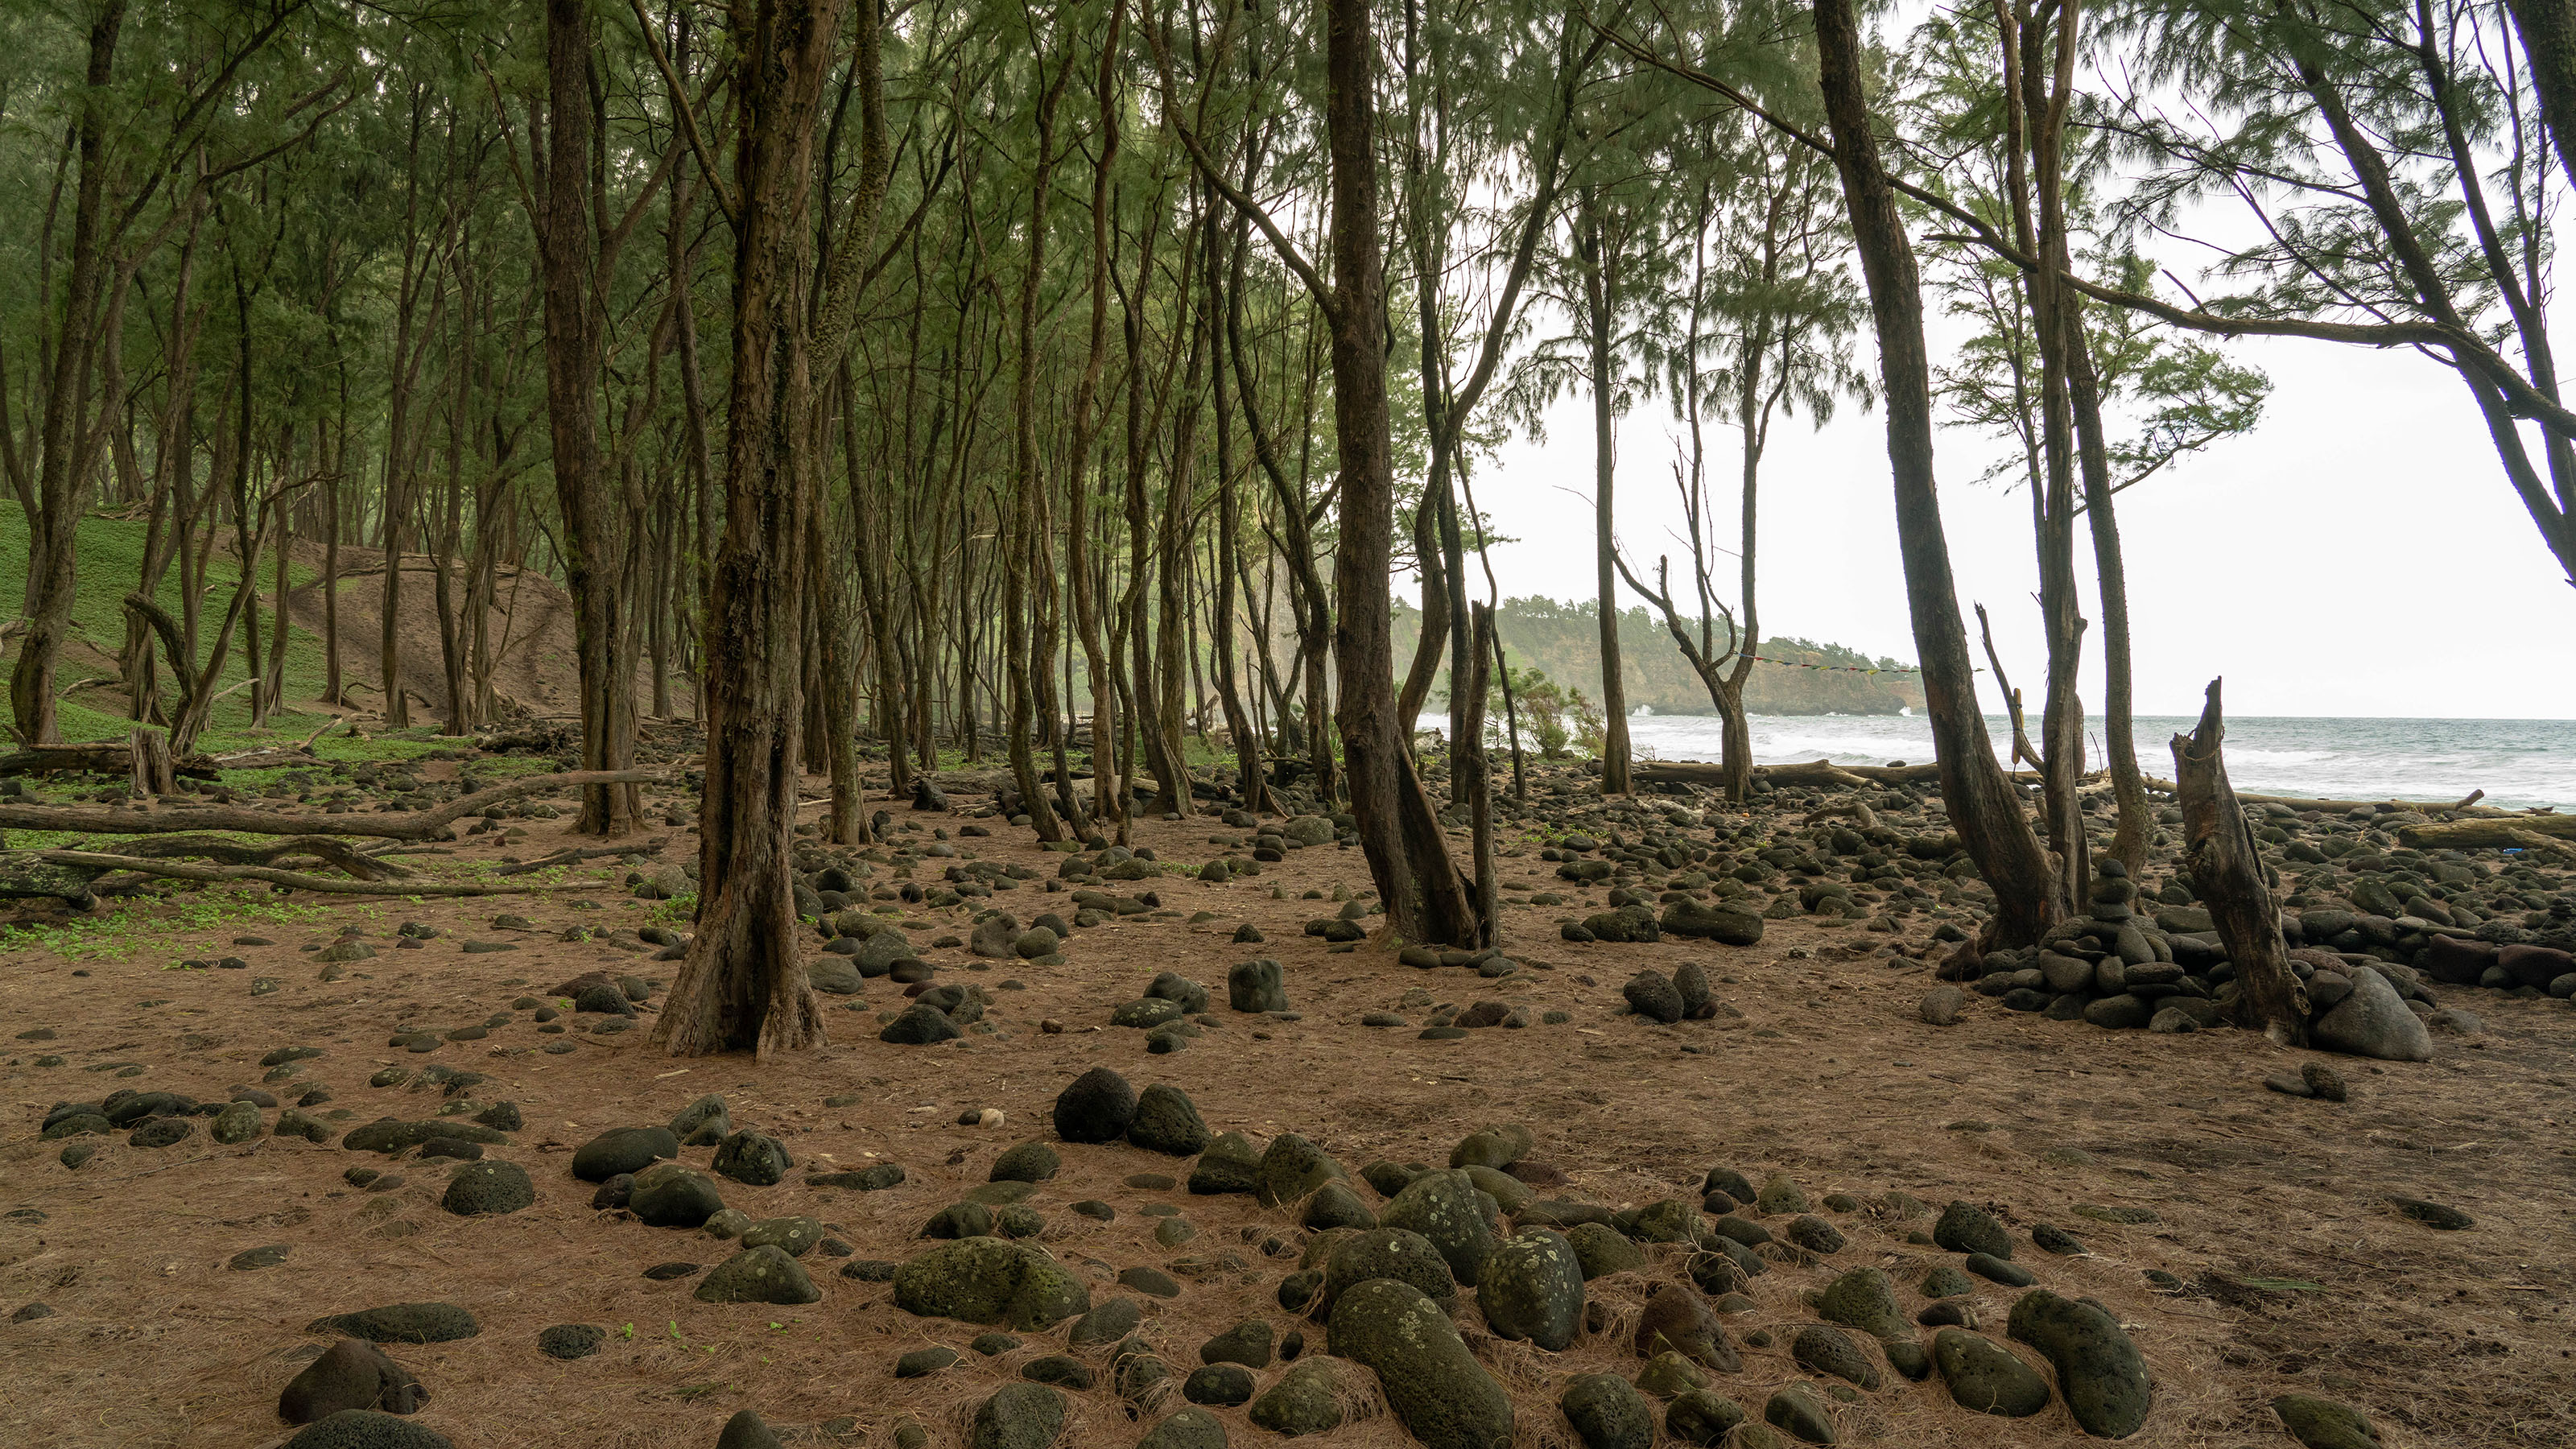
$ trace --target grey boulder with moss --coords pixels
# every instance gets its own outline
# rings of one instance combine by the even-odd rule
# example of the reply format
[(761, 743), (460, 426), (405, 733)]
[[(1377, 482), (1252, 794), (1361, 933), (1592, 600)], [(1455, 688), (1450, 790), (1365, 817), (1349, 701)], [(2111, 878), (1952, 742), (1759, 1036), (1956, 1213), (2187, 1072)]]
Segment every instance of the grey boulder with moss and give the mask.
[(1001, 1387), (976, 1410), (968, 1439), (970, 1449), (1047, 1449), (1063, 1431), (1066, 1414), (1065, 1397), (1053, 1387), (1032, 1383), (1013, 1383)]
[(920, 1253), (897, 1269), (893, 1280), (896, 1305), (915, 1315), (1034, 1331), (1090, 1311), (1090, 1290), (1071, 1271), (1038, 1248), (993, 1237), (969, 1237)]
[(2051, 1394), (2045, 1378), (2006, 1348), (1981, 1335), (1958, 1328), (1944, 1328), (1934, 1335), (1932, 1357), (1954, 1400), (1969, 1410), (2004, 1417), (2027, 1417), (2045, 1410)]
[(2143, 1358), (2114, 1315), (2091, 1299), (2068, 1299), (2039, 1288), (2016, 1301), (2009, 1317), (2008, 1336), (2037, 1348), (2055, 1366), (2060, 1392), (2080, 1427), (2098, 1437), (2123, 1438), (2142, 1427), (2151, 1402), (2151, 1385)]
[(1591, 1374), (1574, 1377), (1560, 1398), (1560, 1408), (1587, 1449), (1651, 1449), (1655, 1435), (1654, 1404), (1628, 1380), (1615, 1374)]
[(1370, 1280), (1388, 1280), (1403, 1283), (1444, 1305), (1455, 1299), (1456, 1281), (1437, 1248), (1421, 1235), (1401, 1228), (1382, 1227), (1353, 1233), (1333, 1245), (1324, 1261), (1322, 1292), (1326, 1309), (1344, 1292)]
[(1502, 1241), (1486, 1259), (1477, 1281), (1477, 1304), (1489, 1327), (1500, 1338), (1529, 1341), (1553, 1353), (1569, 1348), (1582, 1328), (1586, 1300), (1585, 1281), (1578, 1255), (1564, 1235), (1539, 1227)]
[(1440, 1252), (1459, 1283), (1477, 1283), (1485, 1261), (1496, 1247), (1496, 1209), (1490, 1196), (1483, 1194), (1462, 1170), (1426, 1172), (1404, 1188), (1378, 1216), (1382, 1225), (1415, 1232), (1432, 1243)]
[(1439, 1306), (1414, 1287), (1379, 1278), (1356, 1285), (1336, 1300), (1328, 1327), (1331, 1352), (1376, 1372), (1394, 1415), (1413, 1436), (1431, 1449), (1486, 1449), (1511, 1442), (1514, 1422), (1511, 1399), (1475, 1358)]
[(1876, 1268), (1862, 1268), (1843, 1274), (1825, 1288), (1816, 1302), (1818, 1314), (1828, 1321), (1858, 1330), (1885, 1341), (1912, 1338), (1885, 1273)]
[(1222, 1422), (1206, 1409), (1192, 1406), (1177, 1411), (1157, 1424), (1138, 1444), (1137, 1449), (1226, 1449), (1228, 1439)]
[(1345, 1415), (1342, 1386), (1334, 1359), (1311, 1356), (1291, 1366), (1276, 1383), (1253, 1400), (1247, 1414), (1254, 1426), (1285, 1437), (1300, 1437), (1327, 1433), (1342, 1426)]
[(766, 1245), (741, 1250), (709, 1273), (694, 1293), (699, 1300), (714, 1303), (757, 1303), (793, 1306), (818, 1302), (822, 1296), (801, 1264), (778, 1246)]

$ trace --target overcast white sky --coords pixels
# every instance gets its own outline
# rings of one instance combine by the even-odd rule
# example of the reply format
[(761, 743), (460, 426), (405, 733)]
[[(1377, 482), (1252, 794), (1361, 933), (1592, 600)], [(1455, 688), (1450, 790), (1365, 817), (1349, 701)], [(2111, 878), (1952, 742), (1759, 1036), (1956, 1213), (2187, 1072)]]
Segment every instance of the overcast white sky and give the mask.
[[(2292, 340), (2237, 343), (2238, 355), (2275, 379), (2264, 422), (2255, 433), (2181, 464), (2121, 495), (2141, 714), (2197, 714), (2206, 681), (2224, 675), (2231, 715), (2576, 718), (2576, 600), (2503, 477), (2474, 409), (2452, 373), (2419, 355)], [(1760, 601), (1766, 633), (1800, 635), (1910, 662), (1915, 658), (1896, 543), (1882, 415), (1845, 406), (1821, 433), (1799, 419), (1778, 424), (1763, 474)], [(1516, 437), (1476, 477), (1477, 501), (1512, 543), (1493, 550), (1503, 592), (1581, 599), (1593, 595), (1590, 400), (1561, 398), (1543, 444)], [(1995, 445), (1971, 433), (1946, 429), (1938, 443), (1944, 511), (1962, 608), (1981, 600), (1993, 615), (2005, 666), (2036, 708), (2044, 654), (2034, 597), (2037, 575), (2026, 496), (1974, 481)], [(1633, 559), (1680, 552), (1668, 405), (1654, 399), (1623, 420), (1619, 478), (1620, 533)], [(2078, 530), (2088, 632), (2083, 699), (2096, 712), (2101, 701), (2100, 634), (2089, 547)], [(1719, 514), (1732, 518), (1734, 433), (1712, 430), (1710, 474)]]

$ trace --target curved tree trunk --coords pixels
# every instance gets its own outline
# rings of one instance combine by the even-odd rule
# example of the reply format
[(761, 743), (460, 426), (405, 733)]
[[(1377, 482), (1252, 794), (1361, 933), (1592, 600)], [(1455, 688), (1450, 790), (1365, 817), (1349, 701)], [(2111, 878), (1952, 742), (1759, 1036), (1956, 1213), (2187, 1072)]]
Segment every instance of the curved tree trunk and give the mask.
[(1386, 368), (1386, 302), (1376, 177), (1374, 95), (1376, 56), (1369, 0), (1327, 0), (1327, 62), (1334, 306), (1330, 320), (1337, 450), (1341, 466), (1335, 581), (1339, 607), (1334, 639), (1339, 675), (1339, 723), (1352, 807), (1364, 853), (1394, 933), (1406, 939), (1468, 945), (1476, 939), (1475, 910), (1406, 750), (1408, 731), (1395, 709), (1390, 638), (1393, 464)]
[(2019, 945), (2035, 942), (2057, 918), (2060, 905), (2050, 868), (2016, 794), (1994, 757), (1975, 694), (1974, 669), (1958, 605), (1935, 484), (1930, 376), (1919, 272), (1872, 129), (1863, 90), (1862, 40), (1852, 0), (1814, 0), (1821, 87), (1833, 137), (1835, 159), (1871, 299), (1879, 346), (1897, 524), (1909, 606), (1946, 809), (1966, 849), (1996, 896), (1996, 911), (1985, 932), (1990, 944)]

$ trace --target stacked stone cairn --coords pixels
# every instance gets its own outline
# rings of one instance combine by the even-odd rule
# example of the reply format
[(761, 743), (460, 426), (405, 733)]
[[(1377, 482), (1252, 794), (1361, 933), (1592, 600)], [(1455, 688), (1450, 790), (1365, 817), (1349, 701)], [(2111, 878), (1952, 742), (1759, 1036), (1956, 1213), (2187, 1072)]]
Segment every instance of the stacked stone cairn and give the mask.
[[(1973, 989), (2011, 1010), (2039, 1013), (2053, 1020), (2083, 1020), (2103, 1029), (2186, 1033), (2228, 1022), (2239, 991), (2235, 967), (2202, 908), (2167, 909), (2150, 921), (2136, 910), (2137, 886), (2117, 859), (2098, 863), (2086, 915), (2054, 926), (2035, 948), (1994, 950), (1981, 959)], [(2462, 1018), (2442, 1011), (2394, 939), (2378, 952), (2326, 950), (2302, 945), (2310, 933), (2295, 914), (2283, 919), (2293, 971), (2309, 988), (2311, 1044), (2327, 1049), (2390, 1060), (2422, 1061), (2432, 1055), (2428, 1020), (2442, 1024)], [(2347, 913), (2317, 912), (2339, 935), (2328, 944), (2346, 946)]]

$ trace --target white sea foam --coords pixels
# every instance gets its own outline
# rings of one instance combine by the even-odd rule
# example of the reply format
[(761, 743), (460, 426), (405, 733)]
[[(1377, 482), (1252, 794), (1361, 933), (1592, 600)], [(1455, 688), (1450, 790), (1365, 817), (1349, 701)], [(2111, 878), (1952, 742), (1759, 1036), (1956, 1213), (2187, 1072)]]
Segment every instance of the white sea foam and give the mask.
[[(2226, 751), (2232, 780), (2241, 791), (2326, 798), (2451, 800), (2482, 789), (2492, 804), (2576, 807), (2576, 721), (2544, 721), (2247, 717), (2229, 720)], [(1828, 758), (1840, 763), (1928, 762), (1933, 757), (1928, 719), (1906, 716), (1754, 717), (1749, 721), (1757, 764)], [(1654, 715), (1630, 719), (1632, 746), (1639, 755), (1678, 760), (1716, 760), (1722, 748), (1720, 721), (1714, 716)], [(2172, 761), (2165, 742), (2196, 723), (2183, 717), (2140, 717), (2133, 728), (2141, 766), (2150, 777), (2170, 777)], [(2089, 768), (2101, 764), (2102, 721), (2094, 716), (2085, 722)], [(2009, 747), (2009, 721), (1990, 716), (1987, 727), (2001, 759)], [(1446, 721), (1425, 717), (1426, 728)]]

